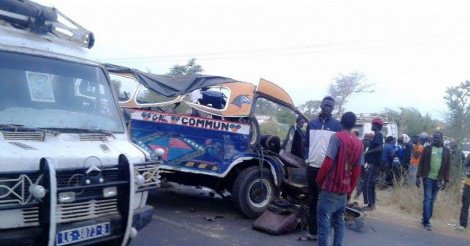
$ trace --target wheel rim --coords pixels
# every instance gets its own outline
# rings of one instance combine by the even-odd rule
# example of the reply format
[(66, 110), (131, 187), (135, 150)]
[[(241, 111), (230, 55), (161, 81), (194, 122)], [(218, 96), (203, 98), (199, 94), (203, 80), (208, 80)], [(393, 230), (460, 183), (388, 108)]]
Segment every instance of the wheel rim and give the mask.
[(257, 179), (257, 180), (252, 181), (248, 187), (248, 191), (247, 193), (248, 199), (251, 205), (256, 208), (262, 208), (268, 205), (272, 196), (273, 191), (271, 185), (269, 181), (265, 179), (259, 180), (261, 179)]

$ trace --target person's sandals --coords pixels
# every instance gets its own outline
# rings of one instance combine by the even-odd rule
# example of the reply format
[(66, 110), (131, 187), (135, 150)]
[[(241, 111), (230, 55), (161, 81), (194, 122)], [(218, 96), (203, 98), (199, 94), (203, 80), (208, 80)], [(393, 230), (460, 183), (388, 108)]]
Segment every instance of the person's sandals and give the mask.
[(307, 234), (306, 236), (302, 236), (297, 238), (297, 241), (317, 241), (318, 237), (317, 235)]

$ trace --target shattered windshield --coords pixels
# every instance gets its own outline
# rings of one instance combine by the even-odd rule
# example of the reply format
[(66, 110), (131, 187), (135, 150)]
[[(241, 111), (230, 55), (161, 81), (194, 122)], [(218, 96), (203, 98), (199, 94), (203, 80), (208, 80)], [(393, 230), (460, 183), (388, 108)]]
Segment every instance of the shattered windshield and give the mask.
[(123, 132), (123, 126), (110, 87), (102, 70), (98, 67), (53, 59), (0, 51), (0, 125), (18, 125), (26, 127), (66, 129), (99, 130), (114, 132)]

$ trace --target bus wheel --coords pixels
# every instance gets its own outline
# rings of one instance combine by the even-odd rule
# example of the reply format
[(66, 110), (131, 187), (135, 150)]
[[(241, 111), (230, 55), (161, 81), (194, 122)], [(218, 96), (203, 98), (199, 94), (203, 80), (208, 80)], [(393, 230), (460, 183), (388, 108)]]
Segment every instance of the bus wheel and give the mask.
[(275, 186), (273, 177), (270, 171), (266, 168), (262, 168), (262, 175), (258, 166), (253, 166), (242, 171), (237, 177), (234, 183), (232, 191), (232, 197), (236, 207), (240, 209), (244, 215), (250, 218), (256, 218), (261, 215), (271, 202), (279, 193), (278, 188)]

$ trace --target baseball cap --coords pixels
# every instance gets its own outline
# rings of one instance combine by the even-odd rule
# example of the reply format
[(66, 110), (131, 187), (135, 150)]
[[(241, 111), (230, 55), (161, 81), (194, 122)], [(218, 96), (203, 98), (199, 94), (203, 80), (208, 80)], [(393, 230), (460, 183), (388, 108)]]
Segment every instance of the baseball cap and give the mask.
[(372, 120), (372, 124), (383, 125), (384, 123), (382, 119), (380, 118), (375, 118)]

